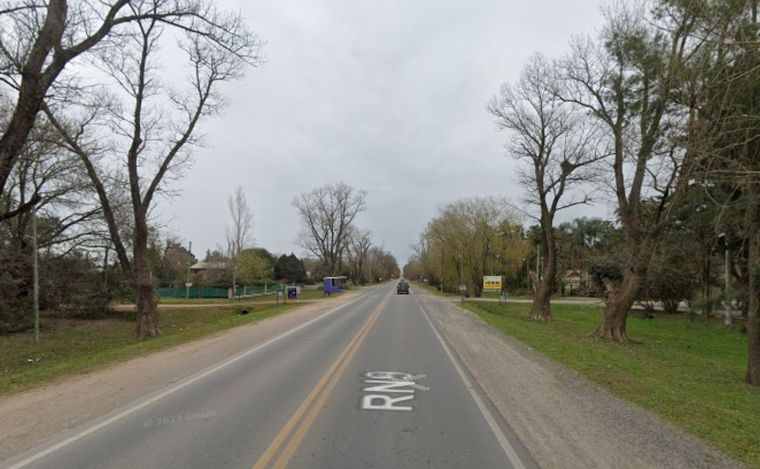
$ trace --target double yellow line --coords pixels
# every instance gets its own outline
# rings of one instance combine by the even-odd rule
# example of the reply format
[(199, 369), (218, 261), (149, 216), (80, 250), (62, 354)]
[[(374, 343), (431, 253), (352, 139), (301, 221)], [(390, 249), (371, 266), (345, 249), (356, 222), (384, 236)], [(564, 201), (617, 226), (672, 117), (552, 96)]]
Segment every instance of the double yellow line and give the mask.
[(283, 448), (278, 457), (273, 464), (272, 468), (284, 468), (291, 458), (298, 447), (326, 401), (360, 347), (368, 332), (387, 303), (392, 292), (389, 292), (373, 312), (358, 332), (341, 352), (317, 384), (307, 396), (254, 465), (253, 469), (264, 469), (276, 454)]

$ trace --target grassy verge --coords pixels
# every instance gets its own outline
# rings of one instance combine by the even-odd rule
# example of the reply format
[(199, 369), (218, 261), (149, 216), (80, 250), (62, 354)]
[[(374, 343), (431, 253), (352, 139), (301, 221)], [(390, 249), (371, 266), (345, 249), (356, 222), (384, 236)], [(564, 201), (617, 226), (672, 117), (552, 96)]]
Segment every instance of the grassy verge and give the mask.
[(589, 337), (599, 317), (600, 308), (586, 305), (553, 305), (555, 318), (547, 323), (537, 323), (526, 319), (530, 304), (467, 303), (465, 307), (505, 333), (579, 372), (618, 395), (654, 412), (691, 433), (711, 443), (719, 449), (755, 467), (760, 467), (760, 434), (757, 429), (760, 418), (760, 391), (743, 384), (746, 367), (746, 336), (735, 330), (727, 330), (717, 322), (701, 319), (691, 320), (683, 316), (666, 316), (649, 319), (636, 315), (629, 317), (628, 332), (634, 343), (619, 345)]
[(168, 309), (160, 311), (162, 335), (148, 340), (138, 341), (133, 338), (134, 322), (122, 319), (85, 320), (59, 320), (48, 318), (43, 321), (39, 345), (34, 346), (32, 333), (20, 333), (0, 337), (0, 393), (4, 394), (19, 391), (64, 375), (91, 371), (101, 366), (166, 348), (216, 332), (276, 315), (297, 305), (293, 304), (282, 305), (263, 304), (255, 306), (246, 316), (238, 314), (238, 306), (189, 309)]
[(410, 283), (417, 288), (421, 288), (436, 295), (441, 296), (456, 297), (460, 296), (451, 293), (445, 292), (442, 293), (438, 288), (427, 283), (416, 281)]

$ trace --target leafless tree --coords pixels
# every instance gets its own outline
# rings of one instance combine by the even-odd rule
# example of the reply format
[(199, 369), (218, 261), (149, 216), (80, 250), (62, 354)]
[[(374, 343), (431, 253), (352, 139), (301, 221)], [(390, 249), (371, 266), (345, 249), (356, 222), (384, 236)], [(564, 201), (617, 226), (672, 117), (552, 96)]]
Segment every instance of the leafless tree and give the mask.
[(229, 213), (232, 223), (227, 229), (226, 239), (228, 255), (235, 256), (252, 243), (253, 214), (248, 204), (246, 196), (242, 188), (237, 185), (234, 195), (228, 198), (227, 203)]
[(626, 324), (627, 316), (638, 295), (657, 244), (660, 231), (672, 210), (682, 200), (689, 177), (689, 156), (672, 131), (684, 125), (685, 115), (672, 101), (682, 60), (698, 46), (686, 38), (692, 25), (690, 17), (682, 17), (670, 28), (654, 25), (652, 18), (646, 17), (646, 12), (635, 7), (620, 6), (615, 10), (608, 12), (607, 26), (599, 38), (577, 39), (571, 45), (571, 54), (562, 63), (561, 75), (563, 86), (559, 93), (561, 99), (586, 111), (601, 125), (612, 148), (609, 188), (617, 204), (617, 211), (624, 237), (624, 276), (620, 284), (609, 282), (610, 290), (602, 318), (596, 329), (597, 336), (618, 341), (627, 341)]
[(349, 238), (350, 229), (357, 215), (365, 209), (366, 192), (357, 190), (341, 182), (336, 184), (329, 184), (298, 196), (292, 202), (301, 217), (303, 225), (303, 230), (298, 240), (302, 247), (320, 258), (331, 275), (337, 274), (340, 268), (341, 258)]
[(554, 230), (554, 221), (557, 211), (588, 202), (588, 196), (573, 194), (572, 190), (590, 178), (589, 166), (605, 156), (605, 152), (599, 149), (599, 142), (589, 124), (572, 105), (564, 102), (556, 95), (557, 79), (554, 66), (540, 55), (534, 55), (528, 63), (518, 81), (514, 85), (504, 84), (498, 96), (492, 99), (488, 106), (489, 111), (495, 118), (499, 128), (508, 131), (507, 151), (515, 157), (528, 163), (520, 173), (520, 184), (527, 189), (528, 197), (526, 202), (538, 207), (539, 213), (537, 217), (541, 228), (541, 247), (544, 254), (543, 263), (544, 275), (536, 289), (530, 317), (535, 320), (545, 320), (551, 317), (551, 298), (557, 287), (557, 248)]
[(230, 259), (230, 266), (232, 270), (232, 277), (233, 289), (236, 289), (237, 273), (237, 264), (240, 253), (249, 246), (252, 242), (253, 214), (248, 204), (246, 196), (243, 190), (240, 186), (236, 186), (234, 195), (228, 198), (227, 204), (232, 224), (227, 227), (226, 239), (227, 247), (227, 254)]
[[(56, 87), (66, 88), (75, 81), (75, 76), (65, 76), (64, 69), (83, 55), (103, 49), (103, 43), (109, 38), (129, 34), (137, 22), (144, 24), (147, 19), (158, 25), (168, 25), (212, 43), (220, 50), (225, 50), (250, 62), (258, 61), (257, 48), (248, 47), (251, 38), (248, 32), (238, 28), (239, 18), (218, 12), (213, 3), (207, 0), (117, 0), (94, 2), (72, 2), (65, 0), (52, 0), (45, 2), (29, 0), (10, 0), (0, 4), (0, 85), (9, 90), (15, 97), (9, 119), (0, 131), (0, 195), (4, 194), (7, 182), (49, 93), (62, 94)], [(36, 200), (31, 198), (26, 204), (19, 207), (20, 211), (30, 211)]]
[[(99, 204), (92, 201), (89, 182), (77, 159), (60, 148), (58, 133), (48, 124), (38, 122), (22, 152), (8, 182), (6, 194), (1, 198), (0, 221), (5, 227), (5, 232), (12, 236), (11, 244), (21, 251), (26, 251), (30, 224), (33, 212), (45, 222), (39, 226), (37, 244), (40, 249), (56, 250), (55, 255), (64, 255), (72, 250), (102, 243), (104, 233), (102, 229)], [(21, 210), (33, 200), (34, 212)]]
[(369, 277), (365, 271), (368, 264), (368, 257), (370, 248), (372, 247), (371, 232), (367, 230), (352, 229), (347, 243), (346, 254), (347, 260), (353, 277), (353, 281), (359, 283), (364, 283)]
[[(196, 133), (200, 121), (221, 111), (225, 100), (217, 92), (219, 83), (240, 78), (246, 63), (257, 65), (260, 43), (239, 17), (215, 12), (212, 7), (200, 5), (208, 15), (187, 28), (178, 48), (188, 59), (188, 86), (186, 91), (164, 85), (159, 80), (156, 53), (164, 30), (163, 21), (152, 13), (163, 7), (164, 1), (129, 3), (133, 16), (146, 18), (133, 21), (98, 54), (97, 66), (107, 74), (121, 94), (114, 96), (84, 96), (89, 99), (76, 106), (54, 102), (42, 105), (47, 117), (64, 138), (66, 148), (78, 156), (83, 164), (97, 194), (119, 262), (135, 289), (137, 312), (136, 336), (142, 338), (160, 333), (148, 252), (149, 214), (156, 195), (166, 192), (167, 183), (180, 175), (190, 159), (190, 150), (201, 143)], [(131, 230), (125, 232), (120, 225), (114, 202), (126, 193), (132, 222)], [(213, 32), (201, 34), (197, 30), (206, 24), (213, 25)], [(126, 249), (131, 242), (131, 256)]]

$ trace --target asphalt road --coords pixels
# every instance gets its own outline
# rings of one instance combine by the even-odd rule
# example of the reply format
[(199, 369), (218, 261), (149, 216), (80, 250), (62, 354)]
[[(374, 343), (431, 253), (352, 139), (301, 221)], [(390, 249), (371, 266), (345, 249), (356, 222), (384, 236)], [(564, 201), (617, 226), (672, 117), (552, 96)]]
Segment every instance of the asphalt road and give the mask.
[(451, 352), (414, 295), (396, 295), (394, 287), (388, 284), (367, 291), (355, 300), (299, 326), (263, 344), (255, 344), (234, 357), (168, 388), (78, 429), (65, 439), (26, 452), (1, 466), (40, 468), (101, 468), (318, 467), (322, 468), (399, 467), (465, 467), (482, 468), (535, 467), (535, 463)]

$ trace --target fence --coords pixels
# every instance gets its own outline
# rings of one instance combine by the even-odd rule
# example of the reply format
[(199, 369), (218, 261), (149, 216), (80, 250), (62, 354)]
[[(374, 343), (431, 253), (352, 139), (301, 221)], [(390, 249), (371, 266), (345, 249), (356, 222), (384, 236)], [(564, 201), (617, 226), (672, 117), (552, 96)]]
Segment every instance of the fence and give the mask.
[[(197, 287), (183, 288), (165, 287), (157, 288), (157, 295), (161, 297), (186, 298), (228, 298), (231, 288)], [(239, 286), (236, 290), (236, 297), (242, 297), (269, 293), (283, 288), (280, 284), (261, 284), (263, 285)]]

